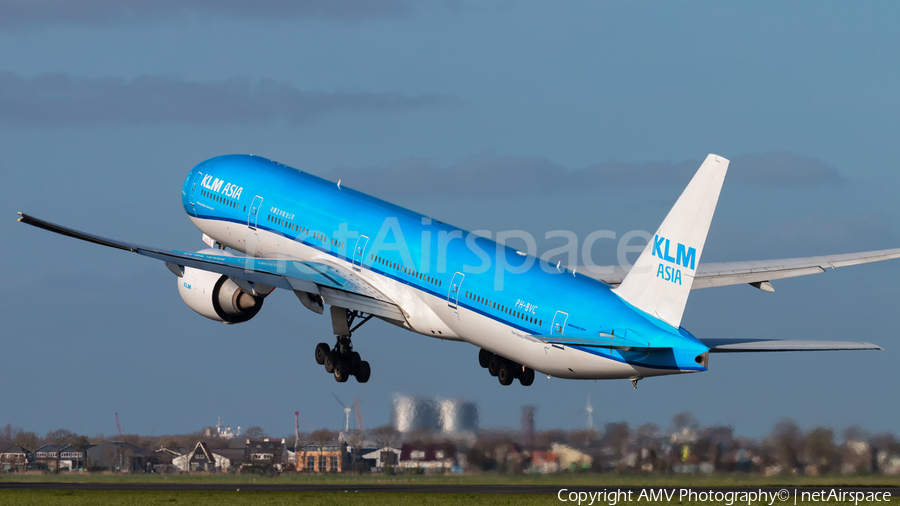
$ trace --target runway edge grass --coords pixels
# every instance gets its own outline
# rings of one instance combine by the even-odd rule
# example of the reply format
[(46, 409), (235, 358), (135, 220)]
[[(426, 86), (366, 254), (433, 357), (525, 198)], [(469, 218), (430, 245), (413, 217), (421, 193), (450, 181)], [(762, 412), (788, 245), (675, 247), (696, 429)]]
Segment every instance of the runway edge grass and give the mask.
[(441, 506), (450, 505), (506, 505), (527, 506), (557, 502), (555, 495), (488, 494), (381, 493), (325, 492), (307, 492), (301, 493), (279, 492), (214, 492), (100, 491), (0, 490), (0, 506), (76, 506), (83, 505), (100, 506), (129, 504), (133, 506), (166, 505), (213, 505), (217, 506), (240, 505), (269, 506), (301, 503), (305, 506), (333, 506), (337, 504), (357, 504), (394, 506), (413, 505)]
[[(167, 505), (213, 505), (218, 506), (241, 505), (268, 506), (292, 504), (302, 504), (306, 506), (332, 506), (336, 504), (357, 504), (394, 506), (415, 505), (435, 506), (458, 505), (490, 505), (529, 506), (561, 503), (555, 494), (468, 494), (424, 493), (385, 493), (321, 492), (301, 493), (279, 492), (202, 492), (195, 491), (177, 492), (142, 491), (67, 491), (45, 490), (0, 490), (0, 506), (12, 505), (21, 506), (78, 506), (83, 505), (100, 506), (128, 504), (134, 506)], [(616, 502), (620, 506), (636, 504), (646, 504), (632, 501)], [(677, 502), (684, 506), (690, 506), (710, 503), (688, 502)], [(891, 504), (900, 504), (900, 499), (892, 497)], [(814, 504), (846, 504), (848, 503), (818, 502)]]

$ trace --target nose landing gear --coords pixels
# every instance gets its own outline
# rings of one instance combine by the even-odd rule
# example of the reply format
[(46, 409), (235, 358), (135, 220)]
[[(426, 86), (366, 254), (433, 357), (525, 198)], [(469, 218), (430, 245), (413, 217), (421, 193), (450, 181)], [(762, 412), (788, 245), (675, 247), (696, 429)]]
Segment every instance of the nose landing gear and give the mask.
[[(353, 351), (351, 333), (371, 319), (371, 315), (364, 316), (358, 312), (332, 306), (331, 311), (333, 327), (336, 334), (336, 344), (330, 348), (327, 343), (319, 343), (315, 349), (315, 359), (318, 364), (324, 366), (326, 372), (333, 374), (336, 381), (344, 383), (353, 375), (359, 383), (365, 383), (370, 379), (371, 371), (369, 363), (363, 360), (358, 352)], [(356, 318), (363, 318), (356, 326), (351, 327)]]

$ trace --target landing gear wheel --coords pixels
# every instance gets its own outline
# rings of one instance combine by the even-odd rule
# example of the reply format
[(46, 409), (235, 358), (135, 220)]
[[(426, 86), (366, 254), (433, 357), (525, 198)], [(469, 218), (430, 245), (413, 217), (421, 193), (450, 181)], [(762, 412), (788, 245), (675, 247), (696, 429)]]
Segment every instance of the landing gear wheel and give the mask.
[(483, 368), (488, 368), (488, 366), (490, 359), (493, 354), (484, 349), (480, 349), (479, 354), (479, 365)]
[(359, 383), (365, 383), (369, 380), (371, 372), (370, 366), (367, 361), (360, 361), (359, 369), (355, 376)]
[(514, 375), (513, 364), (508, 361), (504, 360), (500, 363), (497, 376), (499, 381), (501, 385), (507, 386), (511, 384), (514, 379)]
[(335, 368), (335, 364), (336, 358), (333, 352), (329, 352), (324, 356), (323, 362), (326, 372), (330, 373), (334, 372)]
[(347, 381), (350, 375), (350, 369), (347, 361), (343, 360), (338, 360), (334, 365), (333, 373), (336, 381), (342, 383)]
[[(348, 381), (350, 376), (356, 377), (358, 382), (363, 383), (367, 382), (371, 374), (371, 370), (368, 362), (363, 361), (359, 353), (354, 351), (351, 339), (351, 335), (364, 324), (374, 317), (373, 315), (347, 309), (332, 305), (331, 309), (332, 327), (337, 343), (330, 349), (326, 343), (317, 344), (316, 353), (317, 362), (324, 365), (327, 373), (333, 373), (335, 380), (342, 383)], [(358, 318), (361, 320), (354, 326), (354, 321)]]
[(496, 355), (492, 355), (489, 360), (487, 369), (491, 376), (497, 376), (499, 371), (500, 366), (503, 359)]
[(315, 357), (316, 361), (319, 365), (323, 365), (325, 360), (325, 356), (330, 352), (330, 347), (325, 343), (319, 343), (315, 349)]
[(533, 382), (535, 378), (535, 373), (533, 369), (526, 367), (523, 372), (520, 372), (519, 377), (519, 381), (522, 386), (530, 386)]

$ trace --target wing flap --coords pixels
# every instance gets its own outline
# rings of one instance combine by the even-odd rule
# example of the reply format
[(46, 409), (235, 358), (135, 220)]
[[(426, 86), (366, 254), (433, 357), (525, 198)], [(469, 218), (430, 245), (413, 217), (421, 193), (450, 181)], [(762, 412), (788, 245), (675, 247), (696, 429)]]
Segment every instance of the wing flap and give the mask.
[(702, 343), (709, 348), (711, 353), (780, 352), (791, 351), (827, 351), (850, 350), (882, 350), (883, 348), (874, 344), (865, 342), (851, 342), (804, 340), (742, 339), (700, 339)]
[(339, 307), (355, 309), (359, 311), (379, 317), (402, 322), (407, 320), (402, 310), (395, 304), (386, 302), (354, 293), (322, 287), (321, 294), (327, 304)]
[[(791, 268), (751, 269), (743, 270), (739, 269), (716, 271), (712, 270), (695, 278), (694, 289), (708, 288), (741, 284), (749, 284), (814, 274), (822, 273), (826, 270), (819, 265), (805, 267)], [(707, 264), (716, 268), (722, 264)]]

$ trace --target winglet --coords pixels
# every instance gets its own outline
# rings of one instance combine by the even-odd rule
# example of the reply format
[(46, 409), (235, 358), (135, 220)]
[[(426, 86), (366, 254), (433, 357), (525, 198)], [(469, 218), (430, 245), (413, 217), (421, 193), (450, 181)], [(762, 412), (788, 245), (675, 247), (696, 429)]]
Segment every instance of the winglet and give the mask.
[(710, 153), (700, 167), (628, 274), (614, 292), (627, 302), (675, 327), (679, 327), (685, 307), (730, 160)]

